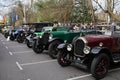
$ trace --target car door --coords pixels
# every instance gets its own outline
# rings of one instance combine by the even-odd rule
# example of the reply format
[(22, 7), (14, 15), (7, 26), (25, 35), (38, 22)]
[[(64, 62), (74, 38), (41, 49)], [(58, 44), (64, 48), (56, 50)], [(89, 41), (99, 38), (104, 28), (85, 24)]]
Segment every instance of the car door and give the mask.
[(117, 51), (120, 50), (120, 26), (115, 26), (115, 31), (113, 33), (114, 42), (114, 46), (116, 46)]

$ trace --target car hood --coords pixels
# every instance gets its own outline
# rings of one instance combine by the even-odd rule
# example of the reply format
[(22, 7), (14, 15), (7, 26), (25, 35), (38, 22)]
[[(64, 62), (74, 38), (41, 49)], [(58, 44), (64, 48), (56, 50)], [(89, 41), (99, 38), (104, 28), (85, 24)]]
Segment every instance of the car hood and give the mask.
[(89, 46), (92, 47), (98, 46), (102, 43), (104, 47), (109, 47), (109, 49), (112, 45), (113, 40), (111, 36), (103, 35), (88, 35), (84, 37), (86, 39)]
[(36, 35), (39, 36), (43, 35), (45, 33), (43, 32), (35, 32)]
[(50, 34), (55, 35), (67, 33), (67, 31), (54, 31), (50, 32)]

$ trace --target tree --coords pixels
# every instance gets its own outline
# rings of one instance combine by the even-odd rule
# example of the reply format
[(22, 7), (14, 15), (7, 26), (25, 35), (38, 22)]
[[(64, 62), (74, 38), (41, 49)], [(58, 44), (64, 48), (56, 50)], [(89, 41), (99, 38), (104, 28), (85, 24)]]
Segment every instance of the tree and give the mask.
[(93, 13), (90, 13), (90, 7), (88, 5), (88, 0), (77, 0), (74, 2), (74, 6), (73, 17), (73, 22), (84, 22), (82, 23), (87, 22), (91, 22), (92, 20), (91, 14)]
[(39, 0), (35, 5), (38, 12), (40, 22), (41, 21), (53, 21), (66, 22), (70, 22), (71, 20), (71, 14), (73, 7), (72, 9), (73, 5), (73, 0), (49, 0), (45, 1)]
[[(19, 19), (20, 20), (16, 21), (18, 25), (20, 25), (25, 22), (27, 22), (27, 23), (30, 22), (36, 22), (35, 17), (34, 18), (35, 14), (32, 8), (31, 9), (31, 5), (27, 4), (26, 5), (24, 4), (20, 1), (19, 0), (14, 8), (15, 12), (15, 15), (18, 15)], [(24, 20), (25, 18), (25, 21)]]
[(93, 0), (102, 10), (103, 11), (108, 14), (109, 18), (110, 16), (110, 21), (111, 21), (115, 20), (120, 21), (120, 19), (118, 19), (115, 15), (114, 11), (117, 11), (115, 9), (118, 5), (120, 2), (119, 0), (104, 0), (103, 2), (107, 3), (105, 4), (106, 6), (104, 8), (102, 4), (101, 6), (101, 3), (97, 0)]

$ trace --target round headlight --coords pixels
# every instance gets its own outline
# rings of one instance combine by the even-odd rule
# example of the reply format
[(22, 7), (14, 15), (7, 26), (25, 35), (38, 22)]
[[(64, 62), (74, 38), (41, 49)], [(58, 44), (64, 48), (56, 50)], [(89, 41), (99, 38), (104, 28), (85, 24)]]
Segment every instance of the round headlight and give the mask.
[(41, 38), (42, 38), (42, 36), (38, 36)]
[(90, 52), (90, 47), (89, 46), (85, 46), (84, 51), (85, 54), (89, 54)]
[(51, 35), (50, 34), (49, 39), (52, 39), (53, 37), (53, 35)]
[(68, 46), (67, 44), (67, 50), (70, 51), (71, 51), (73, 46), (71, 45), (73, 44), (69, 44)]

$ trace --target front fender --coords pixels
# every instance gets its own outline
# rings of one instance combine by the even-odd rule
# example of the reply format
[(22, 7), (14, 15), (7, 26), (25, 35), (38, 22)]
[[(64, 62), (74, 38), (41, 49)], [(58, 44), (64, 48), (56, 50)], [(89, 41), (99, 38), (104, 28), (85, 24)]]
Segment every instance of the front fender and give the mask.
[(33, 37), (33, 41), (34, 40), (38, 39), (37, 35), (36, 37)]
[(31, 35), (30, 35), (26, 37), (26, 40), (30, 41), (31, 39)]
[(103, 47), (96, 47), (92, 48), (92, 49), (90, 53), (94, 54), (98, 54), (103, 50), (107, 51), (107, 48)]
[(66, 49), (68, 44), (64, 43), (63, 43), (59, 45), (58, 45), (57, 49), (59, 50), (64, 49)]
[(64, 41), (58, 38), (51, 38), (53, 39), (49, 39), (48, 44), (52, 43), (53, 41), (57, 40), (63, 43)]

